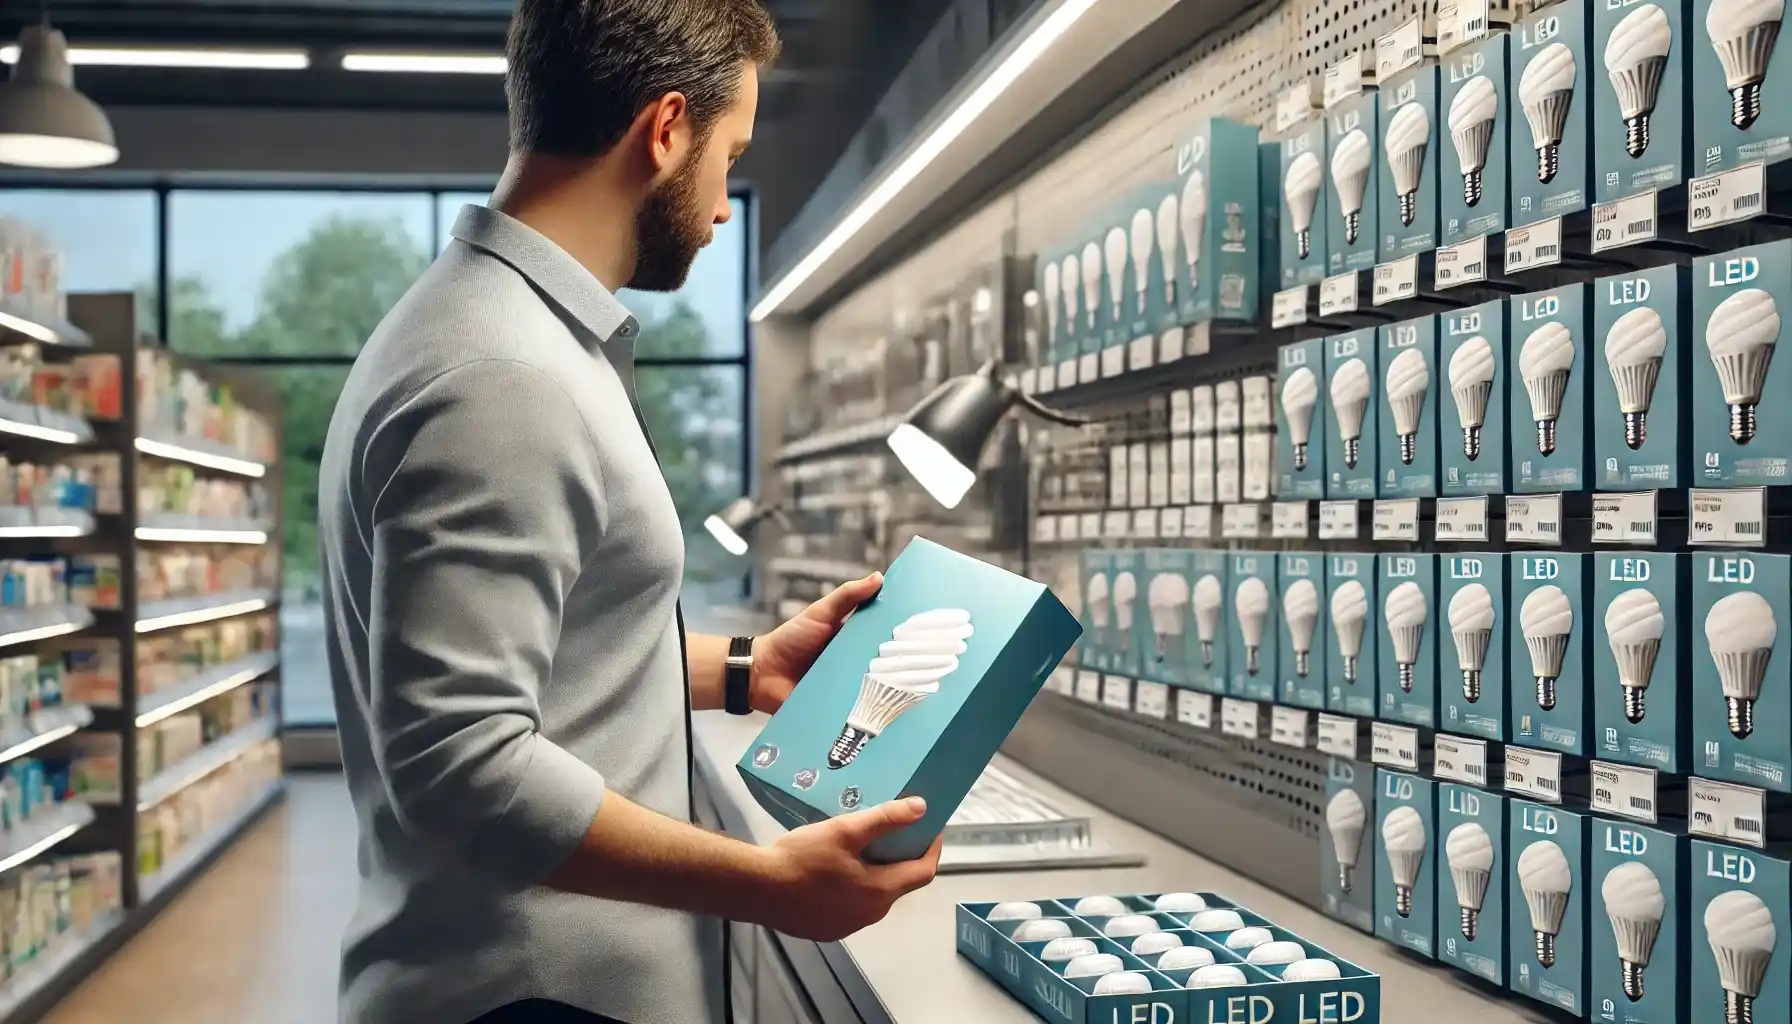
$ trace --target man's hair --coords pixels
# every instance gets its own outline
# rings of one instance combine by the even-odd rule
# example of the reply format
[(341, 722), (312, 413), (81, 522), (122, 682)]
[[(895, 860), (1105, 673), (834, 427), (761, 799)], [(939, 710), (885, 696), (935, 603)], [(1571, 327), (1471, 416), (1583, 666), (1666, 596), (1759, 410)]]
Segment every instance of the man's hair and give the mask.
[(688, 100), (688, 116), (702, 139), (737, 95), (744, 62), (765, 66), (775, 60), (781, 45), (772, 19), (757, 0), (518, 0), (507, 40), (507, 83), (511, 148), (574, 157), (600, 156), (619, 142), (642, 109), (669, 92), (681, 92)]

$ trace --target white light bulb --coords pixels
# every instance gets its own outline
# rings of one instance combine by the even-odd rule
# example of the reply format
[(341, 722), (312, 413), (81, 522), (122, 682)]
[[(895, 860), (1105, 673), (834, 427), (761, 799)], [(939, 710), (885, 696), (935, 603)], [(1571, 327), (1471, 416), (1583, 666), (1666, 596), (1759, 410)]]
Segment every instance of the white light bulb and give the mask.
[(1398, 668), (1399, 685), (1403, 691), (1409, 693), (1413, 691), (1415, 666), (1420, 656), (1426, 626), (1429, 620), (1429, 609), (1425, 594), (1417, 582), (1407, 581), (1396, 586), (1388, 595), (1384, 603), (1384, 613)]
[(1064, 971), (1064, 978), (1098, 977), (1123, 971), (1124, 965), (1119, 955), (1100, 952), (1079, 957), (1069, 962)]
[(1223, 600), (1223, 588), (1217, 577), (1212, 574), (1201, 576), (1194, 587), (1192, 600), (1204, 665), (1210, 667), (1214, 660), (1214, 643), (1217, 638)]
[(1478, 335), (1471, 338), (1455, 351), (1450, 360), (1449, 373), (1452, 393), (1464, 435), (1463, 450), (1469, 460), (1476, 461), (1480, 453), (1480, 438), (1496, 373), (1496, 366), (1491, 345), (1484, 337)]
[(1329, 388), (1332, 408), (1344, 449), (1344, 460), (1347, 468), (1354, 469), (1358, 461), (1364, 416), (1369, 404), (1372, 392), (1372, 380), (1362, 359), (1352, 358), (1339, 366), (1332, 376)]
[(1476, 207), (1482, 195), (1482, 180), (1492, 139), (1496, 128), (1499, 105), (1498, 90), (1486, 75), (1477, 75), (1467, 80), (1452, 100), (1448, 120), (1463, 182), (1464, 201), (1470, 207)]
[(1346, 133), (1338, 142), (1333, 151), (1330, 168), (1333, 184), (1339, 198), (1339, 211), (1343, 219), (1347, 244), (1356, 245), (1360, 229), (1360, 218), (1372, 160), (1372, 149), (1367, 135), (1359, 128)]
[(1092, 994), (1097, 996), (1108, 995), (1137, 995), (1152, 992), (1151, 982), (1144, 974), (1128, 971), (1122, 971), (1101, 976), (1093, 987)]
[(1082, 897), (1073, 907), (1073, 913), (1081, 917), (1116, 917), (1129, 913), (1128, 907), (1116, 897), (1104, 895)]
[(1183, 939), (1175, 933), (1160, 930), (1142, 934), (1133, 939), (1130, 949), (1133, 954), (1139, 956), (1153, 956), (1183, 945)]
[(1073, 253), (1066, 256), (1062, 263), (1061, 284), (1066, 320), (1066, 330), (1069, 335), (1077, 332), (1079, 321), (1079, 299), (1080, 263), (1077, 255)]
[(1138, 936), (1161, 930), (1156, 920), (1149, 916), (1137, 914), (1129, 914), (1110, 918), (1103, 927), (1103, 934), (1110, 938), (1126, 938)]
[(1191, 285), (1199, 286), (1199, 262), (1203, 253), (1205, 228), (1208, 215), (1208, 196), (1204, 173), (1198, 169), (1191, 172), (1184, 185), (1179, 204), (1179, 211), (1183, 248)]
[(1247, 977), (1238, 967), (1222, 964), (1216, 964), (1200, 968), (1191, 975), (1185, 987), (1189, 989), (1201, 989), (1235, 987), (1247, 984)]
[(992, 908), (987, 918), (990, 922), (1003, 921), (1016, 921), (1038, 919), (1043, 915), (1043, 911), (1037, 904), (1029, 902), (1002, 902)]
[(1330, 611), (1333, 630), (1343, 663), (1345, 681), (1352, 684), (1356, 682), (1358, 660), (1360, 656), (1368, 608), (1367, 592), (1360, 582), (1350, 580), (1340, 585), (1333, 593), (1330, 600)]
[(1093, 940), (1082, 937), (1064, 937), (1050, 940), (1039, 954), (1040, 959), (1047, 962), (1066, 962), (1098, 952)]
[(1362, 800), (1354, 790), (1342, 789), (1335, 794), (1327, 805), (1326, 814), (1327, 827), (1333, 840), (1334, 850), (1340, 874), (1340, 888), (1347, 893), (1352, 890), (1354, 873), (1359, 861), (1361, 841), (1367, 819), (1367, 812)]
[(1166, 972), (1177, 970), (1197, 969), (1215, 964), (1215, 958), (1212, 952), (1202, 947), (1189, 945), (1184, 945), (1164, 952), (1155, 963), (1159, 971)]
[(1283, 185), (1284, 196), (1289, 212), (1291, 227), (1295, 235), (1299, 258), (1305, 261), (1311, 254), (1311, 224), (1318, 196), (1323, 183), (1320, 159), (1310, 150), (1301, 153), (1289, 162)]
[(1253, 576), (1241, 580), (1234, 594), (1234, 612), (1238, 616), (1240, 631), (1245, 648), (1247, 673), (1253, 676), (1259, 673), (1260, 665), (1260, 652), (1264, 628), (1269, 609), (1269, 600), (1267, 586), (1260, 578)]
[(1244, 927), (1243, 919), (1236, 911), (1229, 909), (1211, 909), (1195, 914), (1188, 925), (1191, 930), (1209, 934), (1234, 931)]
[(1064, 920), (1055, 918), (1044, 918), (1020, 922), (1010, 937), (1016, 942), (1047, 942), (1068, 937), (1071, 929)]
[(1572, 871), (1568, 860), (1561, 848), (1554, 841), (1542, 840), (1527, 847), (1519, 857), (1517, 867), (1521, 888), (1528, 907), (1535, 936), (1535, 950), (1538, 963), (1545, 968), (1553, 967), (1556, 959), (1555, 943), (1561, 929), (1572, 887)]
[(1286, 940), (1280, 940), (1261, 944), (1250, 950), (1246, 957), (1246, 962), (1256, 966), (1277, 966), (1290, 965), (1306, 959), (1306, 950), (1300, 943)]
[(1656, 106), (1659, 90), (1672, 46), (1673, 34), (1668, 18), (1661, 8), (1651, 3), (1637, 8), (1616, 25), (1607, 40), (1604, 63), (1615, 92), (1626, 128), (1626, 149), (1631, 158), (1641, 158), (1649, 142), (1649, 119)]
[(1273, 934), (1268, 928), (1252, 926), (1236, 930), (1227, 936), (1225, 942), (1227, 948), (1237, 953), (1244, 954), (1258, 947), (1275, 941)]
[(1478, 935), (1478, 919), (1484, 907), (1485, 897), (1491, 880), (1494, 861), (1494, 849), (1491, 837), (1480, 824), (1468, 822), (1455, 827), (1446, 838), (1446, 858), (1456, 892), (1460, 911), (1459, 927), (1464, 938), (1472, 943)]
[(1396, 911), (1402, 918), (1411, 917), (1414, 891), (1425, 860), (1427, 837), (1423, 819), (1413, 807), (1402, 805), (1389, 812), (1382, 822), (1382, 846), (1387, 856), (1395, 885)]
[(1311, 647), (1319, 610), (1318, 589), (1310, 579), (1295, 579), (1283, 593), (1282, 600), (1284, 618), (1288, 628), (1290, 645), (1295, 657), (1295, 673), (1302, 678), (1308, 677)]
[(1544, 710), (1553, 710), (1556, 703), (1557, 680), (1561, 674), (1574, 623), (1573, 609), (1569, 597), (1555, 585), (1545, 585), (1528, 594), (1520, 609), (1520, 624), (1532, 664), (1538, 706)]
[(1201, 896), (1190, 892), (1175, 892), (1163, 894), (1157, 897), (1154, 903), (1154, 909), (1160, 913), (1192, 914), (1206, 909), (1206, 902)]
[(1152, 210), (1143, 208), (1134, 213), (1130, 231), (1131, 250), (1136, 298), (1136, 311), (1140, 316), (1147, 312), (1150, 263), (1150, 258), (1155, 242), (1155, 224)]
[(1327, 959), (1310, 958), (1301, 960), (1291, 964), (1281, 973), (1282, 980), (1286, 982), (1317, 981), (1335, 980), (1342, 977), (1341, 971), (1335, 962)]
[(1114, 625), (1120, 644), (1126, 644), (1132, 633), (1135, 619), (1135, 607), (1139, 589), (1136, 577), (1129, 571), (1123, 571), (1114, 578), (1112, 589), (1112, 599), (1114, 607)]
[(1094, 242), (1088, 242), (1082, 251), (1081, 259), (1085, 321), (1087, 327), (1093, 329), (1097, 326), (1100, 301), (1103, 270), (1103, 255), (1102, 248)]
[(973, 635), (970, 612), (960, 609), (938, 609), (915, 614), (894, 629), (892, 639), (879, 645), (879, 655), (870, 661), (862, 680), (861, 691), (826, 759), (830, 768), (839, 769), (853, 762), (867, 743), (928, 696), (938, 692), (941, 680), (958, 668), (958, 657), (967, 651), (966, 640)]
[(1399, 214), (1402, 225), (1410, 227), (1415, 217), (1416, 192), (1421, 187), (1431, 128), (1429, 116), (1422, 104), (1410, 102), (1399, 107), (1389, 120), (1384, 135), (1384, 146), (1398, 199)]
[(1105, 573), (1097, 573), (1089, 578), (1084, 589), (1084, 597), (1090, 620), (1088, 624), (1094, 641), (1098, 644), (1105, 644), (1109, 642), (1108, 634), (1112, 615), (1111, 590), (1108, 577)]
[(1046, 264), (1042, 272), (1043, 278), (1042, 287), (1048, 327), (1047, 332), (1048, 338), (1056, 340), (1060, 311), (1059, 303), (1060, 295), (1060, 265), (1055, 261)]
[(1292, 446), (1295, 470), (1304, 471), (1308, 463), (1308, 448), (1311, 437), (1311, 426), (1318, 395), (1317, 377), (1311, 369), (1303, 366), (1297, 368), (1287, 376), (1282, 385), (1280, 399)]
[(1519, 98), (1531, 130), (1534, 148), (1539, 154), (1538, 180), (1548, 185), (1556, 176), (1559, 164), (1559, 151), (1573, 99), (1577, 69), (1573, 54), (1568, 46), (1560, 42), (1549, 44), (1534, 56), (1523, 72), (1519, 85)]
[(1164, 197), (1156, 210), (1155, 237), (1160, 251), (1166, 307), (1174, 308), (1176, 304), (1176, 288), (1179, 248), (1179, 199), (1175, 193)]
[(1129, 235), (1125, 229), (1116, 226), (1108, 232), (1104, 240), (1104, 252), (1108, 286), (1110, 315), (1112, 321), (1118, 323), (1122, 316), (1122, 302), (1125, 289), (1125, 274), (1129, 249)]
[(1726, 84), (1732, 96), (1731, 122), (1737, 129), (1748, 130), (1760, 114), (1762, 85), (1772, 57), (1784, 14), (1784, 0), (1713, 0), (1706, 13), (1706, 27), (1709, 39), (1725, 72)]
[(1771, 603), (1754, 591), (1740, 591), (1726, 596), (1713, 604), (1705, 620), (1705, 631), (1711, 655), (1717, 669), (1728, 710), (1728, 723), (1731, 733), (1740, 739), (1746, 738), (1753, 732), (1755, 703), (1759, 698), (1777, 637), (1777, 624)]
[(1753, 1001), (1759, 997), (1777, 942), (1777, 932), (1771, 910), (1758, 896), (1744, 890), (1732, 890), (1719, 895), (1708, 904), (1703, 917), (1709, 943), (1718, 968), (1720, 984), (1725, 992), (1725, 1024), (1753, 1024)]
[(1765, 290), (1750, 288), (1734, 292), (1716, 307), (1706, 325), (1705, 340), (1730, 411), (1730, 437), (1739, 444), (1747, 444), (1755, 437), (1757, 423), (1756, 408), (1761, 399), (1780, 331), (1781, 321), (1773, 296)]
[(1625, 426), (1625, 443), (1632, 450), (1640, 449), (1646, 438), (1647, 416), (1658, 380), (1668, 340), (1666, 327), (1659, 313), (1650, 307), (1638, 307), (1626, 313), (1613, 323), (1605, 338), (1605, 357), (1618, 395)]
[(1642, 588), (1632, 588), (1617, 594), (1606, 609), (1604, 619), (1609, 645), (1616, 664), (1623, 693), (1625, 718), (1633, 723), (1641, 723), (1646, 713), (1645, 694), (1652, 678), (1666, 624), (1662, 608), (1654, 595)]
[(1575, 347), (1572, 333), (1567, 326), (1557, 321), (1549, 321), (1529, 334), (1521, 349), (1519, 362), (1520, 374), (1529, 397), (1537, 433), (1538, 453), (1548, 456), (1555, 451), (1557, 425), (1575, 359)]
[(1179, 573), (1165, 572), (1153, 577), (1147, 589), (1147, 600), (1156, 640), (1156, 662), (1162, 662), (1173, 641), (1178, 644), (1183, 634), (1191, 593), (1187, 579)]
[(1422, 352), (1415, 347), (1403, 350), (1390, 361), (1385, 376), (1387, 400), (1393, 415), (1395, 429), (1400, 441), (1400, 457), (1403, 465), (1411, 465), (1416, 455), (1416, 434), (1420, 428), (1429, 388), (1429, 367)]
[(1621, 963), (1622, 990), (1633, 1003), (1644, 996), (1644, 972), (1650, 963), (1666, 909), (1666, 900), (1658, 877), (1647, 865), (1636, 861), (1627, 861), (1613, 868), (1606, 876), (1601, 887), (1602, 899), (1611, 923)]
[(1496, 616), (1494, 603), (1488, 589), (1480, 583), (1469, 583), (1453, 595), (1448, 608), (1448, 618), (1462, 676), (1464, 694), (1469, 703), (1478, 703), (1482, 690), (1482, 673), (1491, 643)]

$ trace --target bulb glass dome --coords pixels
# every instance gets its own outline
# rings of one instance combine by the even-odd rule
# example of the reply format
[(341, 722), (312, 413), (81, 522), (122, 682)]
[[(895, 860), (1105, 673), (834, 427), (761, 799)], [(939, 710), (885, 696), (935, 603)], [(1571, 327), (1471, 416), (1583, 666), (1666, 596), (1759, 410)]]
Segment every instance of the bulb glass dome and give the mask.
[(1040, 954), (1040, 959), (1047, 962), (1063, 962), (1096, 953), (1097, 948), (1092, 940), (1084, 937), (1066, 937), (1050, 940)]
[(1304, 959), (1289, 965), (1282, 973), (1282, 980), (1288, 982), (1335, 980), (1341, 978), (1341, 971), (1335, 962), (1325, 959)]
[(1197, 969), (1215, 964), (1215, 958), (1212, 952), (1200, 946), (1185, 945), (1165, 951), (1158, 959), (1156, 965), (1159, 970), (1167, 972), (1177, 970)]
[(1247, 978), (1243, 971), (1231, 965), (1216, 964), (1199, 968), (1191, 975), (1186, 984), (1187, 989), (1227, 988), (1247, 984)]
[(1197, 894), (1189, 892), (1175, 892), (1159, 895), (1154, 903), (1155, 910), (1164, 913), (1192, 914), (1206, 909), (1205, 900)]

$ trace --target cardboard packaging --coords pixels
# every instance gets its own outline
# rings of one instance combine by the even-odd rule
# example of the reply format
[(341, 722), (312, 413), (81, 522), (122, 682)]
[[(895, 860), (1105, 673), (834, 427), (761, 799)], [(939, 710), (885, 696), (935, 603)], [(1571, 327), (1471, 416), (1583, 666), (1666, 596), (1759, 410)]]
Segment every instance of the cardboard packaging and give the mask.
[(1435, 870), (1436, 818), (1435, 814), (1436, 784), (1428, 778), (1377, 768), (1376, 831), (1380, 854), (1376, 859), (1375, 884), (1376, 936), (1426, 956), (1435, 956), (1437, 917)]
[(1256, 236), (1259, 226), (1258, 168), (1255, 160), (1219, 159), (1221, 153), (1256, 153), (1258, 145), (1257, 127), (1214, 117), (1198, 123), (1186, 141), (1176, 149), (1174, 168), (1178, 189), (1178, 223), (1181, 231), (1185, 278), (1178, 283), (1180, 322), (1186, 327), (1217, 320), (1255, 322), (1258, 306), (1259, 271)]
[(1698, 45), (1685, 0), (1661, 0), (1647, 4), (1601, 4), (1593, 7), (1592, 125), (1596, 202), (1602, 203), (1680, 185), (1688, 175), (1685, 163), (1689, 127), (1688, 52)]
[(1587, 638), (1591, 630), (1589, 611), (1591, 556), (1583, 553), (1552, 552), (1547, 554), (1511, 554), (1511, 596), (1508, 606), (1509, 670), (1515, 681), (1510, 695), (1514, 743), (1584, 756), (1592, 752), (1588, 729), (1592, 706)]
[(1216, 400), (1213, 385), (1201, 385), (1191, 389), (1191, 418), (1193, 434), (1191, 449), (1192, 466), (1191, 487), (1192, 501), (1197, 504), (1211, 504), (1215, 501), (1216, 479)]
[(1587, 490), (1592, 436), (1588, 346), (1589, 323), (1585, 285), (1579, 284), (1512, 298), (1511, 332), (1515, 342), (1507, 369), (1514, 420), (1523, 421), (1527, 411), (1534, 430), (1527, 432), (1514, 423), (1510, 439), (1514, 469), (1514, 490), (1520, 494)]
[(1141, 338), (1153, 338), (1163, 330), (1176, 324), (1175, 288), (1182, 268), (1177, 264), (1180, 236), (1176, 191), (1166, 182), (1148, 184), (1135, 190), (1129, 198), (1118, 205), (1114, 225), (1104, 237), (1104, 261), (1107, 265), (1110, 308), (1105, 324), (1106, 344), (1129, 344)]
[(1216, 694), (1227, 694), (1230, 681), (1228, 602), (1231, 594), (1227, 553), (1222, 551), (1196, 550), (1190, 552), (1191, 603), (1196, 629), (1188, 638), (1192, 645), (1189, 655), (1191, 687), (1201, 691)]
[(1589, 1000), (1596, 1020), (1611, 1007), (1608, 1019), (1621, 1024), (1671, 1024), (1700, 1018), (1689, 1016), (1687, 974), (1690, 967), (1689, 929), (1686, 919), (1689, 844), (1686, 835), (1668, 829), (1595, 817), (1590, 822), (1593, 833), (1589, 889), (1592, 908), (1588, 931), (1591, 948)]
[(1649, 552), (1621, 552), (1594, 555), (1593, 651), (1594, 667), (1594, 728), (1598, 746), (1596, 755), (1602, 759), (1645, 766), (1675, 775), (1686, 770), (1685, 755), (1692, 717), (1683, 710), (1693, 675), (1688, 643), (1684, 642), (1689, 604), (1688, 555)]
[(1279, 237), (1280, 263), (1279, 288), (1284, 289), (1320, 281), (1326, 274), (1329, 230), (1333, 222), (1328, 204), (1325, 119), (1317, 116), (1296, 125), (1279, 144), (1281, 213)]
[(1781, 100), (1792, 85), (1790, 63), (1776, 54), (1782, 13), (1770, 5), (1754, 5), (1727, 0), (1693, 0), (1688, 37), (1692, 56), (1690, 102), (1692, 108), (1691, 149), (1696, 163), (1689, 174), (1707, 174), (1754, 162), (1773, 164), (1792, 156), (1792, 106)]
[(1191, 655), (1199, 656), (1198, 643), (1189, 643), (1194, 624), (1191, 602), (1192, 586), (1189, 574), (1190, 553), (1184, 550), (1148, 549), (1141, 554), (1147, 615), (1134, 621), (1140, 631), (1139, 647), (1142, 652), (1142, 678), (1180, 688), (1192, 686)]
[(1692, 644), (1692, 725), (1697, 774), (1783, 792), (1792, 789), (1792, 631), (1785, 627), (1792, 590), (1792, 556), (1749, 552), (1699, 553), (1693, 554), (1692, 612), (1686, 625)]
[(1376, 799), (1376, 770), (1372, 764), (1335, 757), (1328, 758), (1326, 794), (1326, 826), (1321, 833), (1320, 874), (1323, 912), (1366, 933), (1375, 933), (1375, 866), (1377, 862), (1378, 818), (1373, 815)]
[(1141, 677), (1143, 664), (1143, 634), (1148, 633), (1151, 625), (1147, 588), (1147, 577), (1142, 552), (1135, 550), (1115, 550), (1110, 553), (1112, 569), (1110, 596), (1113, 605), (1111, 622), (1113, 630), (1105, 671), (1135, 679)]
[(1453, 783), (1438, 783), (1437, 830), (1440, 840), (1436, 878), (1437, 891), (1439, 959), (1498, 986), (1506, 983), (1508, 899), (1504, 850), (1506, 843), (1506, 801), (1503, 795)]
[(1792, 460), (1792, 403), (1763, 401), (1767, 397), (1792, 393), (1792, 360), (1771, 358), (1781, 334), (1782, 309), (1792, 309), (1792, 240), (1759, 245), (1695, 260), (1693, 270), (1692, 405), (1694, 453), (1700, 465), (1697, 484), (1748, 485), (1785, 485)]
[(1327, 207), (1331, 215), (1326, 234), (1328, 250), (1327, 275), (1372, 268), (1377, 260), (1377, 233), (1380, 221), (1379, 205), (1382, 153), (1377, 94), (1369, 91), (1343, 100), (1325, 111), (1326, 133)]
[(1684, 912), (1691, 935), (1691, 1007), (1689, 1020), (1774, 1022), (1792, 1019), (1792, 943), (1786, 941), (1792, 927), (1792, 867), (1787, 849), (1779, 844), (1764, 852), (1696, 839), (1691, 841), (1690, 898)]
[(1086, 549), (1081, 553), (1082, 607), (1080, 618), (1082, 639), (1079, 648), (1078, 663), (1082, 667), (1098, 671), (1107, 671), (1114, 663), (1114, 652), (1120, 646), (1116, 639), (1113, 610), (1113, 576), (1112, 552), (1104, 549)]
[(1510, 156), (1513, 223), (1520, 226), (1585, 210), (1589, 204), (1591, 167), (1590, 83), (1597, 71), (1590, 61), (1590, 5), (1570, 2), (1552, 4), (1533, 11), (1514, 25), (1512, 32), (1512, 69), (1507, 103), (1524, 123), (1515, 119)]
[(1497, 553), (1461, 553), (1440, 556), (1441, 570), (1438, 592), (1439, 653), (1440, 730), (1497, 741), (1507, 740), (1507, 680), (1506, 635), (1508, 628), (1504, 557)]
[(1325, 384), (1328, 409), (1325, 460), (1327, 482), (1325, 498), (1372, 498), (1376, 494), (1378, 477), (1377, 419), (1379, 414), (1381, 381), (1376, 330), (1367, 328), (1321, 339), (1325, 349)]
[(1438, 247), (1440, 235), (1438, 219), (1440, 138), (1439, 65), (1427, 63), (1390, 76), (1377, 93), (1381, 106), (1379, 143), (1385, 163), (1380, 179), (1378, 260), (1387, 262)]
[(1377, 556), (1370, 553), (1333, 553), (1326, 556), (1327, 643), (1326, 652), (1327, 710), (1359, 717), (1374, 717), (1377, 712), (1377, 650), (1381, 609), (1377, 571)]
[(1438, 317), (1440, 337), (1439, 378), (1446, 383), (1447, 397), (1439, 396), (1441, 492), (1445, 497), (1508, 493), (1510, 489), (1511, 447), (1508, 442), (1508, 397), (1511, 390), (1505, 380), (1511, 364), (1508, 355), (1508, 304), (1499, 299)]
[(1241, 494), (1245, 501), (1267, 501), (1274, 495), (1275, 456), (1276, 391), (1274, 378), (1259, 375), (1245, 378), (1241, 383), (1243, 412), (1243, 427), (1241, 439)]
[(1378, 494), (1386, 498), (1435, 496), (1438, 492), (1437, 388), (1434, 384), (1438, 377), (1437, 317), (1427, 316), (1377, 328), (1381, 364), (1383, 405), (1377, 438), (1379, 464), (1382, 470)]
[[(1045, 586), (917, 537), (890, 564), (881, 593), (859, 609), (826, 647), (783, 707), (769, 720), (737, 766), (756, 800), (785, 827), (796, 827), (910, 794), (924, 797), (929, 807), (921, 821), (872, 844), (866, 854), (875, 861), (909, 860), (924, 853), (1081, 631), (1076, 621)], [(925, 643), (928, 654), (908, 649)]]
[(1215, 385), (1215, 448), (1214, 497), (1217, 503), (1228, 504), (1242, 501), (1242, 402), (1240, 381), (1228, 380)]
[(1283, 346), (1279, 353), (1280, 379), (1278, 385), (1275, 465), (1278, 476), (1278, 494), (1285, 500), (1322, 498), (1325, 492), (1327, 439), (1331, 420), (1326, 411), (1327, 381), (1323, 379), (1325, 345), (1322, 338)]
[(1587, 1017), (1588, 956), (1587, 834), (1592, 821), (1589, 814), (1509, 797), (1508, 808), (1510, 824), (1506, 863), (1508, 891), (1515, 896), (1510, 924), (1510, 989), (1580, 1017)]
[(1379, 616), (1377, 635), (1379, 667), (1380, 718), (1415, 725), (1435, 728), (1438, 697), (1437, 671), (1436, 600), (1437, 555), (1411, 553), (1379, 555), (1381, 606), (1371, 611)]
[(1276, 556), (1282, 627), (1279, 633), (1278, 667), (1280, 680), (1278, 700), (1283, 704), (1320, 710), (1326, 707), (1327, 632), (1324, 587), (1325, 554), (1318, 552), (1285, 552)]
[(1275, 554), (1268, 552), (1238, 552), (1230, 556), (1229, 569), (1230, 599), (1226, 615), (1230, 653), (1230, 695), (1270, 703), (1276, 700), (1279, 673), (1278, 648), (1280, 641), (1280, 601), (1277, 589)]
[[(1500, 233), (1509, 226), (1509, 139), (1516, 111), (1507, 103), (1510, 53), (1509, 34), (1498, 31), (1473, 44), (1456, 49), (1442, 58), (1442, 85), (1438, 108), (1449, 142), (1444, 146), (1439, 169), (1441, 240), (1444, 245), (1453, 245), (1476, 237)], [(1517, 131), (1526, 130), (1520, 113)]]
[(1690, 354), (1686, 339), (1691, 322), (1690, 279), (1686, 268), (1669, 265), (1593, 281), (1593, 336), (1599, 343), (1601, 371), (1594, 373), (1594, 450), (1598, 486), (1603, 489), (1670, 489), (1686, 485), (1682, 467), (1691, 464), (1689, 420), (1684, 413)]

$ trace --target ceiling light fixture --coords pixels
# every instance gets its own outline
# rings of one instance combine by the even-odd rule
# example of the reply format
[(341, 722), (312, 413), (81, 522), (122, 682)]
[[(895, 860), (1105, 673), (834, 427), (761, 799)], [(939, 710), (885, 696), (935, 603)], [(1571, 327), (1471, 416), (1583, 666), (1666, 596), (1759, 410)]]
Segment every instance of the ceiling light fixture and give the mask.
[(98, 105), (74, 88), (66, 40), (63, 34), (45, 23), (24, 27), (19, 38), (17, 62), (8, 81), (0, 89), (0, 163), (50, 169), (71, 169), (95, 167), (115, 163), (119, 154), (110, 122)]
[(984, 447), (1010, 409), (1018, 405), (1047, 420), (1073, 426), (1086, 424), (1085, 418), (1053, 410), (1006, 382), (997, 363), (992, 361), (976, 372), (946, 380), (915, 406), (889, 436), (887, 443), (904, 467), (928, 493), (946, 508), (955, 508), (975, 482)]
[[(302, 49), (231, 49), (195, 47), (78, 46), (67, 49), (68, 64), (75, 66), (187, 69), (272, 70), (304, 70), (310, 66), (310, 54)], [(20, 45), (0, 46), (0, 62), (15, 64), (19, 59)]]
[(342, 55), (340, 67), (349, 72), (432, 74), (501, 75), (506, 72), (506, 59), (501, 55), (475, 54), (370, 52), (350, 52)]

